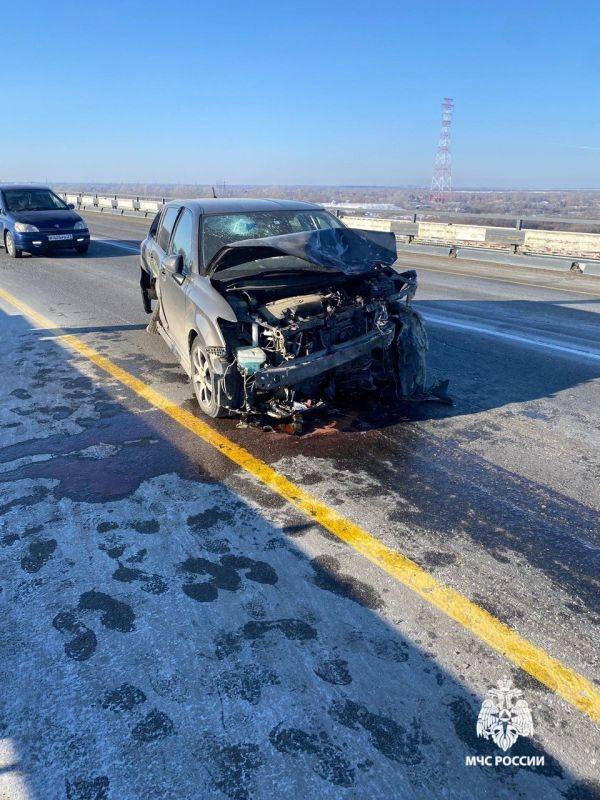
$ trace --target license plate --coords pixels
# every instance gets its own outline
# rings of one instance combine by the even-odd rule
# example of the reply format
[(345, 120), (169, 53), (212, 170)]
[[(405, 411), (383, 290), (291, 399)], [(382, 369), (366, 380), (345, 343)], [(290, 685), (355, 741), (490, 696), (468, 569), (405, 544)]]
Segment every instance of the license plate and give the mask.
[(73, 236), (72, 234), (56, 234), (52, 235), (48, 235), (48, 240), (51, 241), (55, 241), (72, 240)]

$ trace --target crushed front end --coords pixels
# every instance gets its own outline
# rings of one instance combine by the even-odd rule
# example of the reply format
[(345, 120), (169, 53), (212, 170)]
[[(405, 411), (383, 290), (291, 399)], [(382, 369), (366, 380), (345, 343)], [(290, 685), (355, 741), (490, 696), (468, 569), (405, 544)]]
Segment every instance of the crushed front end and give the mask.
[[(382, 273), (369, 279), (356, 279), (343, 286), (264, 302), (248, 297), (231, 300), (239, 323), (225, 325), (229, 359), (228, 369), (235, 368), (241, 377), (238, 411), (262, 413), (279, 419), (317, 408), (341, 393), (369, 391), (385, 385), (404, 395), (422, 390), (425, 380), (425, 357), (427, 342), (420, 318), (408, 305), (416, 289), (416, 273), (391, 274)], [(419, 349), (407, 359), (406, 347)]]
[[(410, 305), (418, 284), (415, 271), (397, 272), (391, 265), (396, 259), (395, 249), (367, 239), (350, 230), (319, 232), (318, 241), (310, 234), (259, 240), (261, 244), (239, 243), (222, 257), (223, 271), (214, 278), (238, 319), (236, 323), (220, 321), (227, 354), (220, 369), (223, 375), (221, 403), (233, 411), (282, 419), (322, 407), (334, 398), (353, 393), (383, 390), (405, 397), (424, 396), (427, 339), (422, 320)], [(254, 261), (252, 271), (243, 261), (251, 256), (253, 247), (260, 248), (260, 269)]]

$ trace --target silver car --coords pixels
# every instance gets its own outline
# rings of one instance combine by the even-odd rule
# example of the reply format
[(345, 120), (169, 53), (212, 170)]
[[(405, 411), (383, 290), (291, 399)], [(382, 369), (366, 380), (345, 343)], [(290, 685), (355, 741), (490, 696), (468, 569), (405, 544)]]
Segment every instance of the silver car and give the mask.
[(161, 334), (190, 377), (201, 410), (210, 417), (240, 414), (284, 419), (320, 407), (341, 392), (383, 390), (401, 396), (424, 396), (426, 338), (420, 316), (409, 306), (416, 289), (415, 271), (399, 272), (392, 267), (397, 258), (394, 233), (350, 230), (324, 208), (309, 203), (268, 200), (209, 199), (173, 201), (163, 206), (141, 246), (142, 294), (146, 311), (152, 313), (152, 301), (156, 299), (152, 326)]

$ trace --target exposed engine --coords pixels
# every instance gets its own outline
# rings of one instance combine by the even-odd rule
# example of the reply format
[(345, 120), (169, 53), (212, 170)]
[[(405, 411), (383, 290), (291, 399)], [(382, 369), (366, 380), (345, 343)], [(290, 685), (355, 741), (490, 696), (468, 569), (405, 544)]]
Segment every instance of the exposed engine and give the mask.
[(297, 297), (266, 303), (258, 309), (257, 323), (264, 339), (265, 350), (286, 358), (295, 358), (301, 355), (309, 355), (319, 350), (326, 350), (330, 347), (367, 332), (376, 324), (387, 321), (387, 307), (385, 301), (377, 300), (368, 302), (359, 294), (352, 295), (341, 289), (322, 293)]
[[(386, 268), (368, 279), (354, 278), (303, 294), (278, 298), (278, 292), (242, 290), (229, 294), (227, 298), (236, 313), (238, 324), (225, 323), (224, 330), (228, 345), (228, 374), (233, 368), (240, 378), (226, 382), (233, 410), (251, 412), (259, 410), (273, 417), (284, 417), (318, 407), (340, 392), (373, 390), (384, 381), (406, 389), (425, 383), (424, 356), (427, 344), (420, 318), (408, 305), (416, 289), (416, 274), (412, 271), (400, 274)], [(420, 343), (420, 366), (409, 379), (398, 374), (400, 361), (398, 346), (399, 337), (408, 334)]]

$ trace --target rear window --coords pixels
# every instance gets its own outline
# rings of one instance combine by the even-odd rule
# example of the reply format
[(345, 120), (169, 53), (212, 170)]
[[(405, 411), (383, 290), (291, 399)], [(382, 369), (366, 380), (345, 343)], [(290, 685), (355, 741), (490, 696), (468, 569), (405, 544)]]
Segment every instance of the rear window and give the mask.
[(158, 245), (163, 251), (167, 251), (171, 234), (180, 209), (179, 207), (168, 207), (165, 212), (159, 229), (157, 241)]

